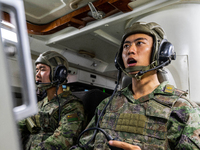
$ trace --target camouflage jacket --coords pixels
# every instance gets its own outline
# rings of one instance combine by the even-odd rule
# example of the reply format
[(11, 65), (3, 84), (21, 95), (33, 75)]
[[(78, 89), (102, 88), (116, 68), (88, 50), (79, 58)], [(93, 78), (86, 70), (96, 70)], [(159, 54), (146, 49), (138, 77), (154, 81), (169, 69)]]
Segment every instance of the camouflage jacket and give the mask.
[[(135, 100), (131, 89), (132, 85), (129, 86), (116, 93), (113, 99), (106, 109), (105, 113), (101, 120), (99, 124), (101, 128), (114, 138), (127, 143), (140, 146), (142, 150), (151, 150), (178, 149), (200, 149), (200, 109), (197, 104), (188, 100), (184, 96), (186, 93), (180, 90), (176, 89), (172, 86), (168, 85), (167, 82), (163, 82), (151, 93), (145, 96)], [(97, 150), (109, 150), (105, 136), (99, 131), (98, 131), (93, 141), (84, 149), (88, 150), (92, 149)], [(95, 115), (89, 124), (87, 128), (95, 127), (95, 122), (106, 104), (110, 98), (107, 98), (97, 107)], [(81, 137), (80, 144), (84, 145), (90, 140), (93, 135), (93, 131), (88, 131)], [(77, 147), (74, 149), (82, 149)]]
[(48, 101), (47, 97), (42, 100), (43, 101), (38, 102), (38, 114), (26, 119), (21, 121), (18, 123), (19, 127), (22, 137), (23, 148), (27, 150), (31, 149), (44, 150), (59, 149), (63, 149), (68, 150), (76, 141), (77, 137), (81, 131), (83, 126), (84, 116), (84, 111), (83, 106), (81, 102), (78, 98), (74, 96), (69, 92), (64, 92), (58, 95), (59, 100), (60, 104), (60, 120), (58, 124), (59, 112), (59, 106), (58, 99), (54, 97), (51, 101)]

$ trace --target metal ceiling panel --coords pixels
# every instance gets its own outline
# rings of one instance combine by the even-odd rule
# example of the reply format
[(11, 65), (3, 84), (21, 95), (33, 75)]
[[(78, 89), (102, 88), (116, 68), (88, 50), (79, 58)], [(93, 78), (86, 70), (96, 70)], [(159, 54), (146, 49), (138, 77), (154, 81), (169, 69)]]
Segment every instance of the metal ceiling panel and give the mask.
[[(88, 4), (88, 2), (93, 2), (97, 0), (24, 0), (24, 3), (26, 15), (26, 19), (30, 22), (37, 24), (45, 24), (55, 20), (63, 16)], [(77, 8), (75, 9), (74, 9), (70, 6), (73, 4), (77, 4)]]
[(70, 39), (66, 41), (65, 40), (57, 42), (56, 44), (59, 45), (61, 45), (67, 49), (69, 49), (77, 52), (77, 54), (79, 50), (84, 50), (88, 52), (93, 53), (95, 54), (95, 58), (99, 59), (105, 62), (110, 63), (114, 62), (115, 53), (118, 51), (118, 47), (117, 45), (113, 46), (113, 44), (108, 42), (106, 42), (100, 38), (97, 38), (100, 36), (94, 33), (88, 33), (90, 34), (81, 35), (77, 37)]

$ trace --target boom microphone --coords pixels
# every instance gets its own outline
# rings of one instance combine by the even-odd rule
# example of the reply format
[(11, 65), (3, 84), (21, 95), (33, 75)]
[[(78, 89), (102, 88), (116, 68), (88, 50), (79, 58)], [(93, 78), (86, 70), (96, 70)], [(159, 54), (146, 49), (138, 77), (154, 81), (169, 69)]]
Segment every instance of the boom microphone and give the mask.
[(138, 76), (144, 75), (143, 74), (148, 72), (154, 70), (158, 69), (164, 66), (171, 61), (169, 60), (167, 60), (167, 61), (160, 65), (154, 68), (150, 69), (146, 71), (140, 71), (136, 74), (138, 74)]
[(58, 82), (58, 80), (51, 82), (43, 82), (45, 83), (37, 81), (35, 83), (36, 85), (43, 84), (53, 84)]

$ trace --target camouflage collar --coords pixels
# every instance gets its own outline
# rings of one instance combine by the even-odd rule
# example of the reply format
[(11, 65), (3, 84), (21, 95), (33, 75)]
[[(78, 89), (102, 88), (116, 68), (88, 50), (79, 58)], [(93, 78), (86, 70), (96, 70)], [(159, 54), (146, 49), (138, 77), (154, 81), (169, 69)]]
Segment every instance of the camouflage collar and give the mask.
[[(169, 95), (169, 94), (169, 93), (167, 94), (165, 91), (164, 93), (165, 87), (168, 83), (168, 81), (165, 81), (161, 83), (153, 92), (138, 99), (140, 103), (141, 102), (144, 102), (154, 97), (155, 95), (160, 94), (164, 95)], [(127, 87), (121, 90), (121, 93), (129, 99), (129, 100), (134, 101), (135, 101), (134, 96), (133, 98), (132, 84), (129, 84)], [(170, 95), (173, 95), (173, 93), (170, 94)]]
[[(71, 91), (65, 91), (61, 93), (58, 95), (59, 100), (60, 99), (63, 97), (66, 97), (71, 94)], [(43, 101), (44, 101), (43, 106), (44, 106), (49, 103), (52, 103), (58, 100), (56, 98), (54, 95), (54, 98), (51, 100), (49, 102), (47, 97), (45, 97)]]

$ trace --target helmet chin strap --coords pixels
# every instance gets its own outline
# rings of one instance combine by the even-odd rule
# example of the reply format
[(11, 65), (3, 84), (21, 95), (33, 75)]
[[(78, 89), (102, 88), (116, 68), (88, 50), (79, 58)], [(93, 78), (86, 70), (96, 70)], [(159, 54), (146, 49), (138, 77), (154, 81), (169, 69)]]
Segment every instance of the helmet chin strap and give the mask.
[[(164, 66), (165, 66), (171, 62), (171, 59), (168, 59), (168, 60), (161, 64), (157, 66), (153, 66), (155, 65), (153, 64), (157, 62), (152, 62), (150, 65), (146, 66), (139, 66), (131, 67), (124, 69), (124, 71), (128, 76), (138, 79), (136, 80), (141, 80), (141, 77), (146, 73), (150, 71), (159, 69), (163, 67)], [(128, 73), (133, 72), (135, 71), (139, 71), (138, 73), (134, 74), (130, 74)]]
[(54, 86), (55, 85), (49, 84), (45, 85), (40, 86), (42, 85), (38, 86), (37, 84), (38, 89), (41, 91), (47, 90), (48, 89)]
[[(142, 71), (145, 71), (150, 69), (150, 65), (148, 66), (139, 66), (131, 67), (124, 69), (124, 72), (130, 77), (138, 79), (136, 80), (141, 80), (141, 79), (144, 74), (139, 73)], [(136, 71), (140, 71), (138, 73), (134, 74), (128, 74), (131, 72), (135, 72)]]
[[(157, 62), (152, 62), (150, 65), (146, 66), (135, 66), (124, 69), (125, 74), (129, 76), (130, 77), (138, 79), (136, 80), (141, 80), (142, 76), (147, 72), (149, 71), (147, 70), (151, 70), (150, 69), (155, 67), (155, 63)], [(131, 72), (135, 72), (136, 71), (140, 71), (138, 73), (134, 74), (128, 74)]]
[(57, 79), (56, 81), (50, 82), (44, 82), (46, 83), (38, 82), (36, 81), (37, 88), (41, 91), (47, 90), (48, 89), (59, 84), (57, 83), (59, 82)]

